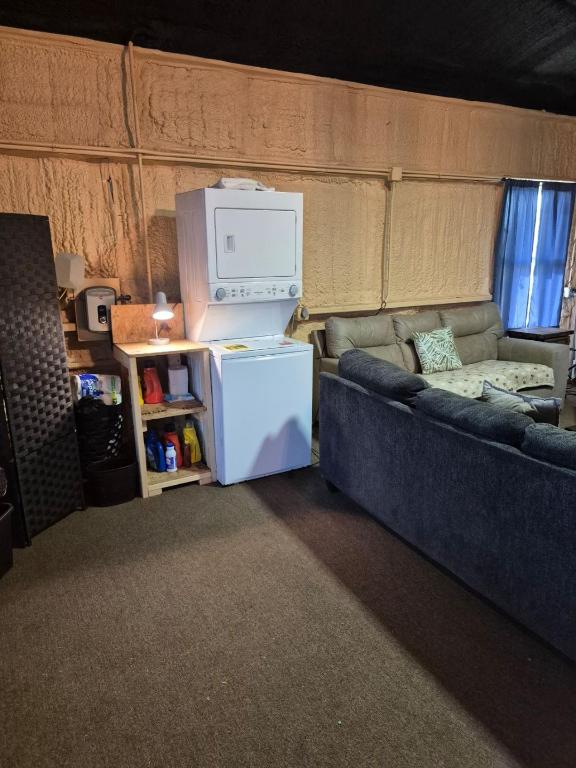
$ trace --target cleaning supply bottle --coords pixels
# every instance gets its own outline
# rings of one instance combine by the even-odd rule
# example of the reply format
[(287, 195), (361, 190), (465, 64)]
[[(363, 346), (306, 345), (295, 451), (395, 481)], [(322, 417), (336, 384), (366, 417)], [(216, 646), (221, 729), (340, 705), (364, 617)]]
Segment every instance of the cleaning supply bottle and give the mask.
[(157, 370), (154, 366), (144, 368), (143, 374), (144, 394), (144, 402), (147, 404), (157, 404), (163, 402), (163, 392)]
[(197, 463), (201, 461), (201, 452), (200, 445), (193, 420), (188, 418), (183, 429), (184, 454), (183, 461), (185, 467), (189, 467), (193, 464)]
[(149, 469), (153, 471), (160, 472), (166, 471), (165, 452), (157, 432), (153, 429), (149, 429), (145, 434), (145, 439), (144, 437), (147, 464)]
[(166, 471), (170, 473), (177, 471), (177, 456), (176, 452), (175, 447), (171, 441), (168, 441), (166, 444), (165, 454), (166, 462)]
[(181, 358), (179, 354), (176, 355), (168, 355), (168, 359), (169, 363), (168, 368), (169, 392), (174, 398), (188, 394), (189, 387), (188, 384), (188, 370), (187, 366), (181, 364)]
[(164, 429), (164, 446), (168, 448), (168, 444), (171, 443), (176, 453), (176, 462), (177, 468), (181, 468), (183, 464), (182, 454), (180, 441), (174, 422), (166, 422)]

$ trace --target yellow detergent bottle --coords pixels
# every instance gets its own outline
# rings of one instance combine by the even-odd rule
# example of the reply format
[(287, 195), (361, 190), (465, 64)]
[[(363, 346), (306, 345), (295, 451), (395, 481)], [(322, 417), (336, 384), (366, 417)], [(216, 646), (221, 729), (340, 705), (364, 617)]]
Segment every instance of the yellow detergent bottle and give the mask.
[(201, 450), (200, 445), (193, 420), (187, 419), (183, 431), (184, 455), (184, 466), (190, 466), (201, 461)]

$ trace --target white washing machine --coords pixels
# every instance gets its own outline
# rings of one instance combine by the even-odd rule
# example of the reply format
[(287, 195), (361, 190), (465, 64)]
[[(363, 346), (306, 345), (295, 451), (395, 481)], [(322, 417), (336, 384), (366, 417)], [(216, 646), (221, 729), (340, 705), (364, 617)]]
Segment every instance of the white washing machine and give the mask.
[(308, 466), (311, 458), (310, 436), (312, 409), (312, 356), (309, 345), (282, 336), (231, 340), (211, 345), (211, 370), (213, 397), (215, 444), (217, 459), (217, 475), (219, 482), (226, 485), (248, 479)]
[(283, 336), (284, 332), (302, 294), (302, 193), (252, 192), (209, 188), (176, 195), (176, 204), (180, 278), (187, 336), (192, 340), (210, 342), (217, 478), (223, 485), (305, 466), (311, 461), (312, 378), (312, 346)]

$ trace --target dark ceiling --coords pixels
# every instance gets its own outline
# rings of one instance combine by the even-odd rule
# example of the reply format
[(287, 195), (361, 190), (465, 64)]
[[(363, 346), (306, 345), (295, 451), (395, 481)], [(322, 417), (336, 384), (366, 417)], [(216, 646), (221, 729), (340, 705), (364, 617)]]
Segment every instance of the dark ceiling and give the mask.
[(70, 3), (63, 0), (15, 0), (0, 7), (0, 24), (92, 38), (122, 44), (132, 40), (136, 45), (253, 65), (326, 76), (402, 89), (527, 107), (576, 115), (576, 0), (379, 0), (149, 0), (96, 0)]

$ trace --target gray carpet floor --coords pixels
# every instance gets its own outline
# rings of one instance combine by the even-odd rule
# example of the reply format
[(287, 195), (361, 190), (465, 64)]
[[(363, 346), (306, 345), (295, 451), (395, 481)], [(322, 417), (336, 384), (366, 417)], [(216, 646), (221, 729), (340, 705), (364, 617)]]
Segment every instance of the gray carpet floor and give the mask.
[(327, 492), (315, 468), (228, 488), (183, 486), (148, 501), (76, 513), (36, 538), (31, 549), (17, 551), (15, 567), (0, 583), (0, 763), (3, 768), (145, 768), (340, 768), (421, 768), (574, 767), (576, 763), (576, 672), (573, 666), (424, 559), (340, 495)]

